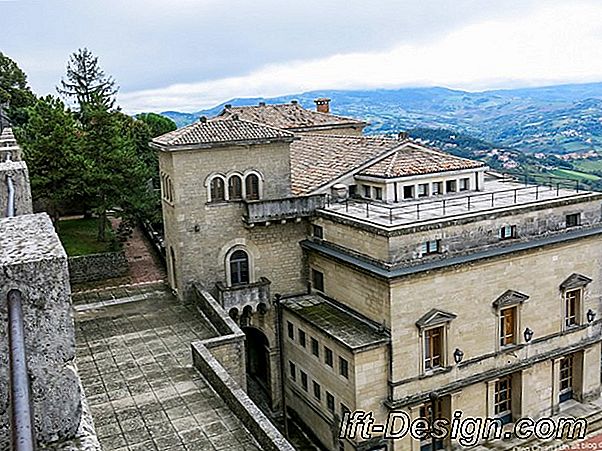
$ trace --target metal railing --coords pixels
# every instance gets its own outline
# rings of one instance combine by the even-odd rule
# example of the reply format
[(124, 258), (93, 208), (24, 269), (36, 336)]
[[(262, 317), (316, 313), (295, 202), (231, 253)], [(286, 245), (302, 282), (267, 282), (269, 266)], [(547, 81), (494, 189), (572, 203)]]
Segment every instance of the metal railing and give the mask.
[(9, 382), (9, 394), (12, 447), (13, 451), (35, 451), (35, 445), (31, 399), (30, 383), (28, 374), (25, 345), (24, 324), (21, 292), (13, 289), (7, 295), (8, 321), (9, 365), (10, 369)]
[(8, 175), (6, 178), (7, 184), (8, 197), (7, 204), (7, 217), (13, 217), (15, 214), (15, 190), (13, 181), (12, 176)]
[[(456, 214), (463, 214), (469, 212), (490, 209), (532, 201), (538, 201), (542, 196), (553, 197), (567, 196), (563, 191), (571, 191), (576, 194), (585, 192), (579, 182), (565, 179), (557, 179), (553, 177), (545, 177), (547, 184), (535, 185), (529, 184), (536, 182), (535, 176), (524, 176), (522, 180), (513, 175), (506, 175), (499, 182), (523, 182), (525, 186), (518, 188), (468, 194), (461, 196), (447, 197), (426, 201), (420, 201), (420, 199), (413, 199), (407, 205), (391, 205), (384, 203), (380, 203), (365, 199), (346, 199), (342, 202), (337, 202), (341, 210), (343, 205), (345, 213), (349, 213), (350, 209), (355, 209), (353, 213), (355, 217), (360, 210), (365, 218), (377, 216), (392, 224), (397, 220), (407, 220), (417, 221), (424, 220), (428, 214), (434, 212), (441, 216), (452, 215), (452, 209), (462, 209)], [(331, 207), (332, 203), (330, 196), (327, 196), (327, 207)]]

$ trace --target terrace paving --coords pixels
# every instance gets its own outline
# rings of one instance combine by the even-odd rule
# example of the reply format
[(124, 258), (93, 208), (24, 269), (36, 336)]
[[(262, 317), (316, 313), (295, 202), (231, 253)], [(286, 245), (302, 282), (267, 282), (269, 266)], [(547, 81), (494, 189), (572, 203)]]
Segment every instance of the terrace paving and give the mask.
[(103, 450), (124, 450), (217, 451), (261, 450), (259, 445), (203, 377), (191, 364), (190, 342), (216, 335), (212, 328), (193, 307), (179, 302), (162, 285), (130, 287), (98, 292), (74, 294), (77, 353), (77, 364)]

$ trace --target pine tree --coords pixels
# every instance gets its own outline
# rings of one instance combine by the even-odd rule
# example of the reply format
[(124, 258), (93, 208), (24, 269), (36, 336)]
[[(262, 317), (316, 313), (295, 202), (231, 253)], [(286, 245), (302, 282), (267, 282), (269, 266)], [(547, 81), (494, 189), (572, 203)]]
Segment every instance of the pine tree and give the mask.
[(35, 97), (31, 91), (27, 84), (27, 78), (25, 74), (12, 59), (0, 52), (0, 124), (9, 121), (15, 125), (19, 125), (25, 122), (26, 118), (25, 109), (35, 103)]
[(98, 62), (98, 57), (94, 56), (86, 47), (78, 50), (71, 55), (67, 65), (66, 73), (66, 77), (61, 80), (61, 86), (56, 88), (59, 93), (68, 99), (74, 100), (81, 111), (84, 109), (85, 105), (101, 105), (107, 109), (112, 108), (115, 101), (114, 97), (119, 88), (115, 86), (115, 81), (111, 76), (107, 76), (101, 68)]

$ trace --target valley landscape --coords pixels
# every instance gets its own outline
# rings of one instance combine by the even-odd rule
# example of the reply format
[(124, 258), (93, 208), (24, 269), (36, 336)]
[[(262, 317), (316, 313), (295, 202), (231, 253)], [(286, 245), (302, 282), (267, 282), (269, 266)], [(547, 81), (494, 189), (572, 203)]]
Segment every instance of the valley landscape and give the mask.
[(295, 99), (305, 108), (314, 108), (313, 99), (320, 97), (332, 98), (332, 113), (364, 119), (371, 124), (365, 129), (368, 134), (392, 134), (406, 129), (411, 136), (455, 154), (486, 161), (491, 167), (501, 171), (539, 173), (546, 176), (573, 179), (593, 188), (602, 186), (602, 83), (587, 83), (528, 88), (471, 92), (437, 87), (369, 90), (321, 90), (270, 98), (234, 98), (212, 108), (191, 113), (168, 111), (161, 113), (174, 121), (179, 127), (192, 123), (201, 116), (215, 116), (228, 104), (243, 106), (260, 103), (285, 103)]

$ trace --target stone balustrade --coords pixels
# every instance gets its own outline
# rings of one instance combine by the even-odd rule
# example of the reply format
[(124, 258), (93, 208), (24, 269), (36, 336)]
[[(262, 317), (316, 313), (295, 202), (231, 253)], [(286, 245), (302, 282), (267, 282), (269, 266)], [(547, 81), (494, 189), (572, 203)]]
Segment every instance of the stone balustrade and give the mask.
[(313, 215), (316, 209), (325, 207), (326, 197), (322, 194), (316, 195), (262, 200), (245, 202), (245, 212), (244, 221), (251, 226), (257, 223), (268, 223), (274, 221), (279, 221), (302, 218)]
[(270, 300), (270, 286), (271, 282), (265, 277), (261, 277), (258, 281), (250, 284), (236, 285), (229, 287), (220, 282), (216, 284), (218, 300), (222, 307), (227, 311), (233, 308), (237, 308), (241, 312), (245, 306), (250, 306), (255, 312), (260, 303), (269, 304)]

